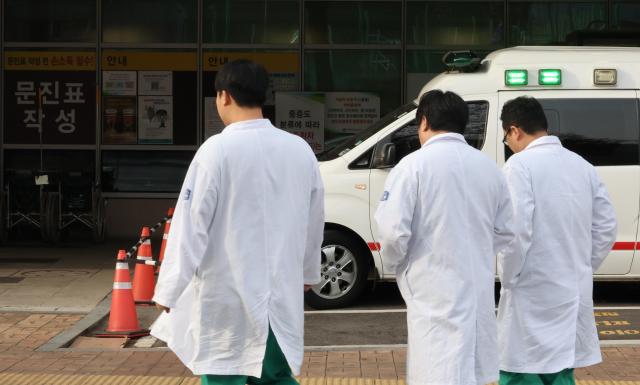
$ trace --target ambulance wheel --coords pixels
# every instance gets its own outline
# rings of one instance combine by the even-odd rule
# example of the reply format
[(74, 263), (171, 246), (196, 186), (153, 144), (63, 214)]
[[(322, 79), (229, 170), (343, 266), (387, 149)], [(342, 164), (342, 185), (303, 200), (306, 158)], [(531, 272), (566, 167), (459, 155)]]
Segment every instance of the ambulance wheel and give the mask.
[(324, 240), (322, 246), (321, 275), (321, 282), (313, 287), (305, 295), (306, 304), (316, 309), (327, 309), (345, 307), (351, 305), (360, 297), (367, 285), (368, 272), (370, 255), (369, 251), (358, 242), (350, 236), (335, 230), (327, 230), (324, 234)]

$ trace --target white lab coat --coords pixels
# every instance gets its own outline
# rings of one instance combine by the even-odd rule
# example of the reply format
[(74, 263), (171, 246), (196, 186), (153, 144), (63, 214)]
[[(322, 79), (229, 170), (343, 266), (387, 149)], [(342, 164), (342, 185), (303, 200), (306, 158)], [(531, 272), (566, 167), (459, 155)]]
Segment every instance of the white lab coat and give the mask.
[(294, 374), (299, 373), (303, 355), (303, 284), (313, 285), (320, 281), (321, 246), (324, 225), (323, 188), (315, 156), (304, 140), (274, 127), (268, 120), (260, 119), (231, 124), (220, 134), (209, 139), (200, 147), (189, 168), (177, 203), (167, 244), (166, 253), (153, 300), (172, 309), (169, 314), (163, 313), (152, 328), (152, 335), (166, 342), (186, 366), (196, 374), (261, 376), (269, 324)]
[(376, 215), (385, 271), (395, 271), (397, 283), (407, 305), (408, 341), (407, 379), (409, 385), (471, 385), (489, 383), (498, 380), (497, 326), (495, 312), (494, 288), (496, 252), (514, 239), (511, 227), (511, 207), (507, 186), (495, 162), (466, 143), (463, 136), (455, 133), (445, 133), (431, 138), (418, 150), (404, 158), (390, 173)]
[(605, 187), (597, 175), (595, 168), (578, 155), (565, 149), (556, 136), (545, 136), (532, 141), (525, 150), (510, 157), (504, 168), (514, 207), (516, 242), (499, 256), (499, 272), (502, 285), (502, 292), (499, 307), (499, 339), (501, 358), (501, 370), (520, 373), (554, 373), (570, 368), (589, 366), (602, 361), (593, 310), (592, 291), (593, 281), (592, 274), (600, 265), (610, 250), (616, 238), (616, 222), (614, 209), (611, 204)]

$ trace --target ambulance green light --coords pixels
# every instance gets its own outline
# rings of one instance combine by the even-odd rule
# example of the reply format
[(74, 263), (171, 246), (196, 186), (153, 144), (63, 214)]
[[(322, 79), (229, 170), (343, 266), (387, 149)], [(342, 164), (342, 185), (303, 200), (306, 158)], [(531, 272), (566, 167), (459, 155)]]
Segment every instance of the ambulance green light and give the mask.
[(560, 69), (540, 69), (538, 72), (538, 81), (539, 85), (561, 85), (562, 76)]
[(528, 85), (528, 74), (527, 70), (513, 69), (505, 71), (505, 86), (524, 86)]

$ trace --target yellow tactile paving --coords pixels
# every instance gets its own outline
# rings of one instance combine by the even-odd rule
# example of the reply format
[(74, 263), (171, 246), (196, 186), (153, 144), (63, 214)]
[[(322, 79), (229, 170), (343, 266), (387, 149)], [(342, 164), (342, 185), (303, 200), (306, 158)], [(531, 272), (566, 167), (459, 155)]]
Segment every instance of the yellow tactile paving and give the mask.
[[(80, 375), (49, 374), (35, 373), (31, 374), (23, 373), (0, 373), (0, 384), (5, 385), (120, 385), (200, 385), (200, 379), (195, 377), (174, 377), (138, 376)], [(360, 378), (335, 378), (313, 377), (298, 378), (301, 385), (406, 385), (405, 380)], [(586, 380), (582, 381), (578, 380), (576, 385), (640, 385), (640, 381), (630, 381)]]
[[(129, 385), (183, 385), (185, 378), (179, 377), (171, 377), (149, 376), (143, 377), (136, 377)], [(195, 379), (198, 381), (199, 385), (199, 379)]]

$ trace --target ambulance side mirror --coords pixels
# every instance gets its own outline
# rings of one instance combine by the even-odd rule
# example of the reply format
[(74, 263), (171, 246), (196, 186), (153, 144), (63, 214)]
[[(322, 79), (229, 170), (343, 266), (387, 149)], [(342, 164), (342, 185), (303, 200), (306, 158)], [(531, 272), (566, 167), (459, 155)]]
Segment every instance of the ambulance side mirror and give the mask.
[(391, 168), (395, 166), (396, 162), (396, 147), (394, 143), (386, 143), (379, 146), (377, 145), (372, 164), (373, 168), (383, 169), (384, 168)]

